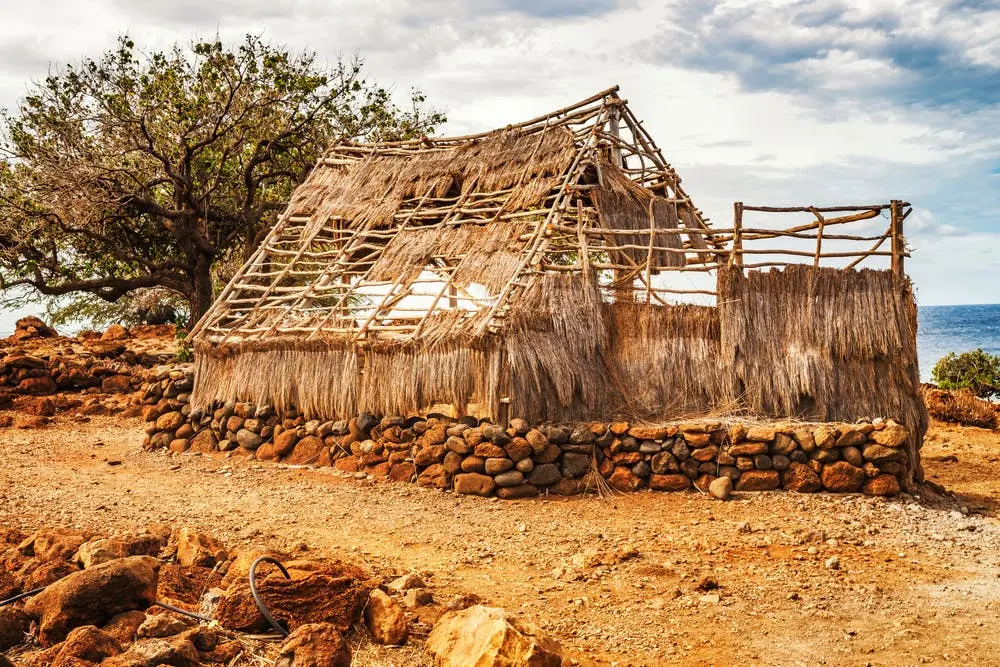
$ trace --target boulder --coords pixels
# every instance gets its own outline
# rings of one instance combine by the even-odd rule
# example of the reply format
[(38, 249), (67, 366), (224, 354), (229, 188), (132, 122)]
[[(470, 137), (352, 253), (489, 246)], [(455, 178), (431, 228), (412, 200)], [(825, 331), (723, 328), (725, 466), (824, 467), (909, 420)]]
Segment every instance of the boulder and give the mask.
[(567, 478), (574, 478), (581, 477), (589, 471), (591, 467), (591, 456), (586, 454), (578, 453), (568, 452), (563, 455), (562, 465), (561, 468), (563, 476)]
[(472, 495), (485, 497), (491, 495), (496, 488), (496, 484), (492, 477), (483, 474), (475, 473), (465, 473), (456, 475), (454, 479), (454, 489), (456, 493), (464, 495)]
[(517, 470), (509, 470), (494, 476), (494, 480), (499, 487), (512, 487), (520, 485), (524, 482), (524, 474)]
[(539, 492), (538, 488), (531, 484), (523, 483), (517, 485), (505, 487), (499, 487), (496, 493), (498, 498), (506, 500), (518, 499), (538, 496)]
[(70, 632), (60, 648), (54, 664), (58, 665), (62, 663), (73, 664), (68, 660), (72, 658), (93, 663), (99, 663), (106, 659), (121, 653), (123, 649), (121, 645), (114, 637), (92, 625), (85, 625), (77, 628)]
[(173, 636), (185, 631), (190, 627), (191, 623), (187, 620), (182, 620), (178, 617), (170, 613), (162, 613), (147, 617), (140, 626), (136, 629), (136, 636), (140, 638), (163, 638)]
[[(350, 626), (361, 618), (362, 612), (375, 585), (355, 568), (346, 565), (338, 571), (330, 569), (297, 579), (286, 580), (279, 572), (262, 580), (258, 575), (257, 584), (258, 591), (273, 617), (291, 629), (310, 623), (327, 623), (346, 633)], [(217, 608), (215, 618), (223, 627), (240, 632), (263, 632), (271, 629), (254, 602), (248, 583), (240, 582), (229, 589)]]
[(126, 645), (134, 641), (138, 629), (146, 619), (145, 611), (134, 610), (119, 614), (111, 618), (101, 629), (111, 636), (122, 645)]
[(413, 482), (416, 475), (416, 468), (413, 463), (404, 461), (391, 466), (389, 471), (388, 478), (393, 481), (402, 482)]
[(879, 444), (869, 443), (863, 447), (863, 459), (878, 463), (890, 461), (900, 461), (904, 459), (905, 455), (903, 450), (894, 448)]
[(364, 617), (366, 625), (372, 637), (377, 643), (391, 645), (402, 645), (406, 640), (408, 632), (408, 623), (403, 609), (399, 602), (389, 596), (380, 589), (374, 589), (364, 610)]
[(691, 481), (686, 475), (680, 474), (651, 474), (648, 480), (649, 488), (658, 491), (680, 491), (689, 489), (691, 486)]
[(864, 484), (863, 491), (866, 495), (875, 496), (892, 496), (900, 493), (900, 486), (898, 480), (895, 476), (887, 474), (882, 474), (867, 480)]
[(50, 586), (27, 602), (23, 610), (39, 622), (39, 643), (44, 646), (50, 646), (63, 640), (72, 629), (85, 625), (101, 625), (116, 615), (126, 611), (147, 608), (155, 599), (159, 561), (149, 556), (134, 556), (105, 563), (73, 573)]
[(766, 491), (778, 488), (780, 481), (779, 472), (772, 470), (749, 470), (742, 473), (736, 485), (736, 491)]
[(73, 555), (86, 540), (84, 534), (76, 530), (65, 528), (57, 528), (53, 529), (38, 531), (19, 544), (18, 548), (22, 554), (34, 557), (41, 561), (60, 560), (70, 559)]
[(235, 439), (239, 446), (249, 450), (255, 450), (259, 448), (263, 442), (263, 440), (260, 435), (246, 428), (242, 428), (237, 431)]
[(143, 535), (94, 539), (82, 544), (78, 550), (75, 559), (82, 567), (86, 568), (120, 558), (137, 555), (157, 556), (163, 545), (157, 537), (149, 534)]
[(784, 433), (777, 433), (771, 448), (772, 453), (786, 456), (796, 449), (797, 445), (796, 441), (790, 436)]
[(865, 462), (861, 451), (855, 446), (846, 446), (840, 449), (841, 458), (852, 465), (858, 467), (863, 467)]
[(834, 492), (856, 492), (860, 490), (866, 478), (863, 470), (844, 461), (840, 461), (824, 465), (821, 476), (824, 487), (828, 490)]
[(763, 426), (749, 426), (745, 438), (745, 439), (750, 441), (761, 442), (770, 442), (774, 440), (776, 436), (776, 431), (773, 427)]
[(862, 444), (866, 441), (868, 436), (862, 431), (857, 428), (847, 426), (842, 428), (841, 432), (834, 445), (839, 448), (850, 447), (856, 447)]
[(516, 462), (533, 455), (533, 448), (525, 438), (521, 437), (514, 437), (504, 448), (507, 454), (512, 461)]
[(624, 492), (636, 491), (642, 486), (643, 480), (627, 467), (616, 467), (612, 473), (608, 478), (608, 485), (613, 489)]
[(223, 545), (216, 539), (206, 534), (195, 531), (186, 527), (181, 527), (171, 537), (171, 543), (176, 549), (176, 556), (178, 564), (185, 566), (213, 567), (217, 563), (227, 559), (227, 554)]
[(274, 667), (351, 667), (352, 661), (351, 649), (336, 626), (328, 623), (309, 623), (299, 627), (288, 636), (281, 645)]
[(543, 463), (534, 466), (527, 478), (528, 483), (537, 486), (548, 486), (554, 484), (560, 480), (562, 476), (558, 466), (553, 463)]
[(320, 438), (316, 436), (306, 436), (298, 441), (294, 447), (291, 454), (286, 457), (284, 461), (285, 463), (301, 465), (310, 464), (315, 464), (319, 462), (323, 453), (327, 448), (325, 442)]
[(419, 475), (417, 479), (417, 485), (425, 488), (447, 489), (451, 483), (447, 472), (441, 464), (436, 463), (429, 466), (423, 471)]
[(764, 442), (748, 441), (732, 446), (728, 449), (728, 454), (734, 457), (743, 456), (752, 456), (760, 454), (765, 454), (768, 450), (768, 445)]
[(876, 431), (871, 434), (871, 440), (877, 444), (889, 447), (900, 447), (906, 442), (907, 436), (907, 430), (902, 426), (895, 423), (891, 423), (882, 430)]
[(23, 589), (30, 590), (48, 586), (79, 570), (78, 566), (67, 561), (47, 561), (30, 571), (23, 581)]
[(105, 660), (101, 663), (101, 667), (158, 667), (166, 665), (173, 667), (200, 667), (202, 663), (197, 649), (193, 643), (183, 635), (168, 638), (153, 638), (141, 639), (132, 644), (125, 652)]
[(664, 451), (654, 455), (650, 461), (651, 472), (658, 475), (662, 475), (679, 472), (679, 467), (676, 459), (672, 453), (668, 451)]
[(426, 642), (426, 650), (433, 656), (435, 667), (560, 667), (562, 662), (560, 645), (533, 624), (513, 616), (502, 609), (476, 605), (460, 611), (452, 611), (443, 615), (434, 627)]
[(484, 463), (484, 467), (486, 474), (493, 475), (498, 475), (507, 471), (514, 467), (514, 462), (507, 458), (487, 458)]
[(184, 415), (177, 411), (172, 411), (161, 415), (157, 418), (155, 424), (156, 430), (161, 432), (168, 431), (176, 431), (185, 421)]
[(801, 493), (813, 493), (822, 490), (823, 486), (819, 477), (810, 466), (797, 462), (792, 462), (786, 470), (781, 473), (781, 479), (782, 487), (790, 491)]
[(714, 497), (721, 500), (726, 500), (730, 497), (733, 487), (732, 479), (726, 475), (712, 480), (709, 484), (709, 493)]
[(19, 608), (8, 605), (0, 609), (0, 653), (25, 642), (28, 637), (32, 619)]

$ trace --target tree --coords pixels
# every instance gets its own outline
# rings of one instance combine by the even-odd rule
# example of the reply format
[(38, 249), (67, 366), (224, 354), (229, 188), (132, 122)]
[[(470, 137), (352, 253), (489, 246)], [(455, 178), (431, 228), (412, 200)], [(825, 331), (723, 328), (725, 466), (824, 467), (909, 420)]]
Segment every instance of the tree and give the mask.
[(989, 354), (980, 349), (960, 354), (950, 353), (938, 361), (932, 372), (932, 379), (943, 389), (953, 390), (964, 389), (981, 398), (988, 399), (1000, 396), (1000, 356)]
[(16, 115), (4, 112), (0, 134), (0, 287), (8, 301), (32, 292), (53, 298), (84, 293), (112, 303), (143, 288), (167, 288), (187, 299), (192, 323), (206, 311), (213, 299), (213, 266), (218, 263), (239, 264), (239, 257), (257, 244), (298, 183), (302, 182), (325, 147), (339, 141), (403, 139), (430, 133), (445, 117), (425, 107), (425, 97), (412, 90), (409, 111), (396, 107), (386, 89), (365, 81), (359, 59), (321, 68), (314, 53), (293, 54), (251, 35), (235, 48), (210, 40), (144, 55), (127, 36), (98, 60), (86, 59), (32, 84)]

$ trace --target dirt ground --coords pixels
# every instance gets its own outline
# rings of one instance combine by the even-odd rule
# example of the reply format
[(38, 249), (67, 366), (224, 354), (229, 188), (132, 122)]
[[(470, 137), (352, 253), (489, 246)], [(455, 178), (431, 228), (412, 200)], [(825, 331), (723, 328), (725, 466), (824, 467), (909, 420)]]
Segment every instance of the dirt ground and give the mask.
[[(661, 665), (839, 665), (1000, 664), (1000, 433), (935, 424), (923, 449), (926, 476), (955, 494), (882, 500), (856, 496), (738, 493), (726, 504), (696, 493), (653, 493), (508, 502), (452, 495), (409, 485), (356, 479), (326, 470), (287, 469), (278, 465), (141, 451), (142, 425), (135, 419), (101, 417), (82, 424), (63, 417), (46, 430), (0, 430), (0, 524), (31, 530), (42, 526), (73, 525), (109, 533), (164, 523), (200, 527), (237, 548), (256, 546), (290, 548), (302, 543), (367, 563), (381, 576), (421, 571), (439, 597), (472, 592), (487, 602), (526, 614), (558, 637), (574, 664)], [(394, 665), (426, 664), (418, 650), (397, 651)]]

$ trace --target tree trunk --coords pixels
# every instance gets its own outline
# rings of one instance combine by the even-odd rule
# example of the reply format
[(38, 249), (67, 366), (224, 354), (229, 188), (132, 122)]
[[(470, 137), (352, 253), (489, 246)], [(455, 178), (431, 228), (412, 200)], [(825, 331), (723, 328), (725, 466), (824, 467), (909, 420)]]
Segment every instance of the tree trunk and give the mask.
[(189, 331), (208, 310), (214, 301), (211, 269), (212, 265), (212, 257), (204, 253), (199, 253), (195, 262), (195, 266), (192, 278), (192, 291), (189, 299), (190, 309), (190, 315), (188, 323)]

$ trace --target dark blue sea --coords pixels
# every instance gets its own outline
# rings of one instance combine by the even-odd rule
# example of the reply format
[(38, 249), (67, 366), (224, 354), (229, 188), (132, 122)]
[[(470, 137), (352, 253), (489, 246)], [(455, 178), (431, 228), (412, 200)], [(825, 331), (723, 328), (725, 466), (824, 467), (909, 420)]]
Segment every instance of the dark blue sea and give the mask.
[(1000, 354), (1000, 304), (980, 305), (925, 306), (918, 308), (918, 350), (921, 378), (925, 381), (929, 381), (933, 367), (938, 360), (949, 352), (963, 352), (980, 348), (991, 354)]

